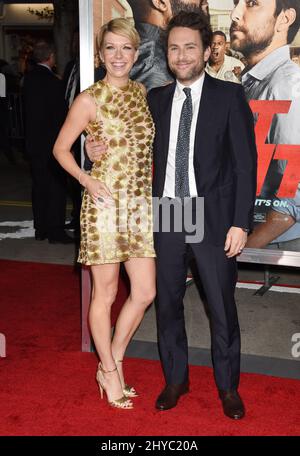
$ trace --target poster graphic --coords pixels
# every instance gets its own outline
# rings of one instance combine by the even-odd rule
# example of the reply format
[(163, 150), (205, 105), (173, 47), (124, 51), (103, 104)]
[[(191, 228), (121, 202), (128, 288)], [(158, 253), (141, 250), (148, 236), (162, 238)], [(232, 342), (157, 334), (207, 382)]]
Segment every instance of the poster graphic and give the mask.
[(94, 0), (94, 30), (97, 31), (103, 23), (115, 17), (127, 17), (134, 21), (141, 38), (140, 56), (132, 71), (131, 77), (144, 83), (147, 90), (168, 83), (172, 78), (166, 63), (162, 36), (165, 25), (172, 16), (183, 9), (190, 11), (202, 9), (209, 17), (214, 33), (211, 57), (206, 70), (211, 76), (233, 82), (242, 84), (256, 122), (256, 137), (258, 152), (258, 185), (255, 212), (255, 229), (248, 239), (247, 248), (266, 249), (300, 252), (300, 31), (300, 0), (166, 0), (160, 3), (149, 0)]

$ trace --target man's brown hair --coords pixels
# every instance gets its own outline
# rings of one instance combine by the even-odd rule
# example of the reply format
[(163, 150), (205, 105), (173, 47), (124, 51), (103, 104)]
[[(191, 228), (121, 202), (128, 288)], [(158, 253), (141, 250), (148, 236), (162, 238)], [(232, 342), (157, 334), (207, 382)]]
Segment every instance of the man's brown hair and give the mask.
[(171, 19), (167, 27), (167, 40), (170, 33), (173, 28), (178, 27), (184, 27), (199, 31), (202, 41), (204, 49), (208, 48), (211, 44), (212, 38), (212, 30), (208, 19), (206, 15), (202, 12), (197, 13), (193, 12), (186, 12), (182, 11)]

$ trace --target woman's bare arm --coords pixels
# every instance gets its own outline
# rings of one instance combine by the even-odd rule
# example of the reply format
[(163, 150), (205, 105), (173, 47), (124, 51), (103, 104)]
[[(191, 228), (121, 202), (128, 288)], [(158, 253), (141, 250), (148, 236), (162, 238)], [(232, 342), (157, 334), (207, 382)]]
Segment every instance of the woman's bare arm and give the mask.
[(72, 105), (54, 146), (53, 153), (55, 157), (62, 167), (85, 187), (93, 198), (96, 199), (100, 196), (105, 197), (111, 197), (111, 194), (105, 184), (85, 174), (78, 165), (71, 151), (71, 147), (80, 134), (85, 130), (89, 122), (96, 120), (96, 106), (93, 98), (84, 92), (77, 97)]
[(71, 151), (71, 147), (79, 136), (85, 129), (90, 121), (93, 121), (96, 117), (96, 107), (94, 102), (88, 94), (82, 93), (75, 100), (71, 107), (67, 117), (61, 129), (54, 146), (53, 153), (55, 157), (63, 168), (77, 180), (81, 169), (76, 162)]

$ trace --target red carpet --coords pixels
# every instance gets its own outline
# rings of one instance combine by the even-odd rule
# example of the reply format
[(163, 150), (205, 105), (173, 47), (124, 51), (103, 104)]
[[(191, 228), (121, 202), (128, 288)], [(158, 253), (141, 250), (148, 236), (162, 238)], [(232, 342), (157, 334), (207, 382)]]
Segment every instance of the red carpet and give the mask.
[(0, 281), (1, 291), (0, 332), (7, 336), (7, 358), (0, 358), (1, 392), (0, 435), (157, 435), (300, 435), (300, 381), (249, 374), (242, 374), (240, 391), (247, 405), (247, 418), (237, 423), (224, 417), (217, 396), (211, 369), (191, 366), (191, 393), (183, 398), (176, 409), (166, 412), (157, 412), (153, 407), (155, 399), (164, 383), (159, 362), (127, 358), (126, 367), (128, 383), (133, 383), (142, 396), (134, 400), (135, 409), (131, 411), (119, 411), (108, 407), (105, 401), (101, 401), (94, 378), (97, 360), (94, 354), (84, 354), (80, 352), (80, 323), (79, 276), (69, 266), (64, 266), (0, 261), (1, 272)]

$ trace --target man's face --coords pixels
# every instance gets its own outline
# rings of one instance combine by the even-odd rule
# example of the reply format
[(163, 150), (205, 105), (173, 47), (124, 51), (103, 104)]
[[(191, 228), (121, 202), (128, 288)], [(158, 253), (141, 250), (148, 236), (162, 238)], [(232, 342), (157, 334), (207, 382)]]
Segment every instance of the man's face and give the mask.
[(210, 55), (210, 48), (205, 49), (204, 51), (201, 37), (199, 31), (184, 27), (174, 27), (170, 32), (168, 40), (168, 61), (170, 68), (175, 75), (178, 81), (185, 85), (191, 85), (196, 80), (197, 80), (204, 70), (205, 63), (208, 59)]
[(275, 31), (276, 18), (274, 15), (276, 7), (276, 0), (234, 0), (234, 8), (231, 14), (232, 23), (230, 30), (231, 45), (232, 49), (242, 52), (246, 57), (260, 52), (267, 48), (271, 43), (273, 39)]
[(207, 0), (170, 0), (172, 15), (174, 16), (180, 12), (180, 11), (195, 12), (199, 12), (200, 8), (207, 16), (209, 11), (208, 2)]
[(212, 42), (211, 51), (210, 61), (213, 63), (221, 63), (224, 61), (224, 57), (226, 49), (226, 42), (225, 38), (221, 35), (214, 35), (213, 38)]

